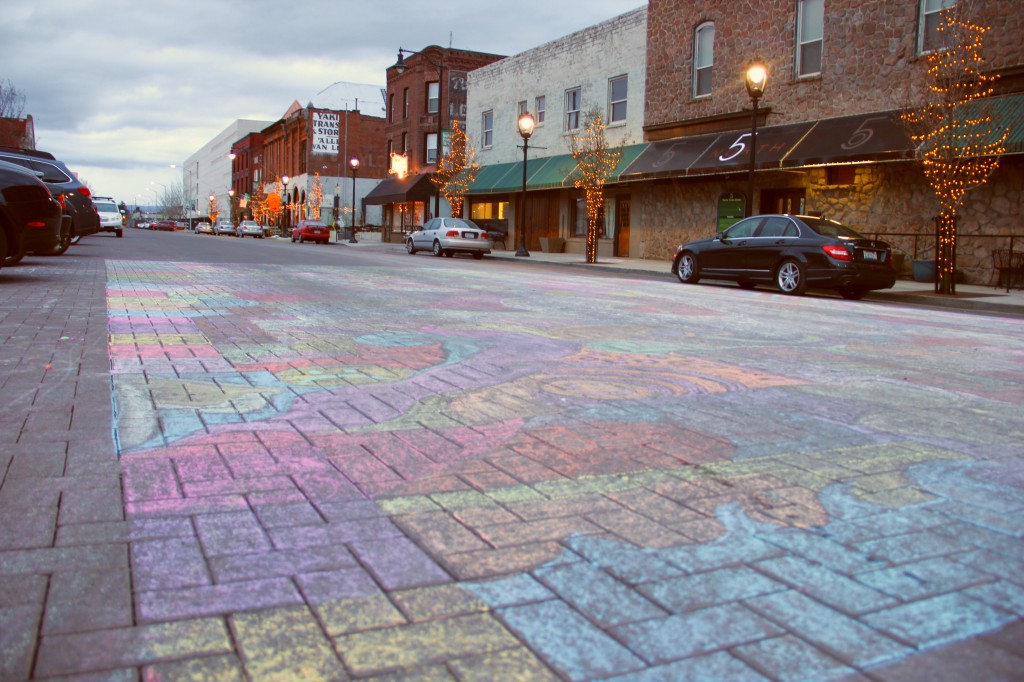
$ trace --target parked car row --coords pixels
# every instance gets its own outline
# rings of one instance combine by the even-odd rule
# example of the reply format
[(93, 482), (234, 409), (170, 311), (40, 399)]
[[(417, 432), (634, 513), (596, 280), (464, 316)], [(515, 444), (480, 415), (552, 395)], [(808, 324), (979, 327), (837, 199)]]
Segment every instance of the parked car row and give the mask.
[[(124, 218), (123, 208), (110, 197), (95, 197), (67, 166), (48, 152), (32, 149), (0, 146), (0, 168), (3, 172), (0, 187), (3, 205), (1, 266), (17, 265), (27, 254), (46, 256), (60, 256), (83, 237), (106, 230), (122, 237)], [(52, 205), (35, 203), (41, 186)], [(57, 216), (55, 223), (47, 216), (56, 205)]]

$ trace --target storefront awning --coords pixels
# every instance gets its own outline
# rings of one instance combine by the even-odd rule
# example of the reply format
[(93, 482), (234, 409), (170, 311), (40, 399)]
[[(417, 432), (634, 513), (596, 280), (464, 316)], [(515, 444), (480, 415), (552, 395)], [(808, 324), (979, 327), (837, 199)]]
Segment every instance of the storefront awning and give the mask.
[(411, 175), (401, 179), (392, 177), (384, 180), (373, 189), (364, 199), (365, 205), (377, 205), (412, 202), (426, 202), (434, 196), (435, 190), (429, 174), (421, 173), (422, 174)]
[[(528, 191), (574, 187), (573, 173), (578, 165), (570, 154), (528, 159), (526, 185)], [(521, 190), (523, 182), (523, 168), (522, 161), (512, 163), (496, 164), (483, 167), (476, 179), (469, 189), (469, 194), (513, 193)], [(620, 173), (649, 145), (643, 144), (624, 146), (622, 158), (608, 179), (609, 183), (618, 182)]]

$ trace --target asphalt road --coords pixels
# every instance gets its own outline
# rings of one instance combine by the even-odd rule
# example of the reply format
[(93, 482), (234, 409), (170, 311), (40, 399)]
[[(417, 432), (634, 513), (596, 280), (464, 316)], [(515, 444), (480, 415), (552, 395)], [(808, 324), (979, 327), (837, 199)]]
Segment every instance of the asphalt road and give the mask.
[(220, 679), (655, 680), (1011, 680), (1024, 671), (1024, 323), (1017, 319), (709, 287), (488, 259), (413, 257), (393, 250), (128, 231), (123, 238), (89, 237), (58, 259), (26, 259), (24, 267), (0, 271), (0, 372), (0, 681), (94, 674), (109, 679)]

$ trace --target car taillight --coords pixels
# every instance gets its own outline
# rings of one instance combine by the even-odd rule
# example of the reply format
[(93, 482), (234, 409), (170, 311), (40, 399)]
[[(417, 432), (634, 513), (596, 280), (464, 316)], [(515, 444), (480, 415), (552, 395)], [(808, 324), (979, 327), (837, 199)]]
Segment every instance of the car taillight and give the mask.
[(63, 192), (62, 192), (57, 196), (57, 200), (60, 205), (62, 210), (66, 210), (66, 200), (65, 196)]
[(29, 221), (25, 224), (29, 227), (33, 227), (38, 228), (45, 227), (46, 223), (43, 221)]
[(89, 197), (91, 197), (91, 193), (88, 187), (83, 186), (76, 189), (77, 192), (88, 198)]
[(848, 261), (852, 261), (852, 256), (849, 250), (844, 245), (824, 245), (822, 248), (829, 256), (837, 260)]
[(444, 235), (447, 237), (458, 237), (460, 233), (456, 230), (450, 230)]

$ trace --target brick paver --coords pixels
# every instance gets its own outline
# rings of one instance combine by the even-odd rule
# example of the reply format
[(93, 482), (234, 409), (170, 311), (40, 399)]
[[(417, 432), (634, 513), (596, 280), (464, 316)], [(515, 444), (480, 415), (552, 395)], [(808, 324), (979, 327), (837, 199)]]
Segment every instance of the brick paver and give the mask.
[(0, 313), (0, 681), (78, 676), (97, 679), (772, 680), (1010, 679), (1024, 664), (1019, 630), (1024, 619), (1024, 478), (1021, 455), (1024, 330), (1021, 320), (700, 287), (454, 260), (372, 257), (348, 253), (360, 267), (274, 267), (74, 257), (18, 268)]

